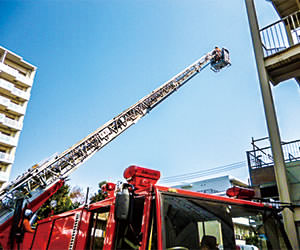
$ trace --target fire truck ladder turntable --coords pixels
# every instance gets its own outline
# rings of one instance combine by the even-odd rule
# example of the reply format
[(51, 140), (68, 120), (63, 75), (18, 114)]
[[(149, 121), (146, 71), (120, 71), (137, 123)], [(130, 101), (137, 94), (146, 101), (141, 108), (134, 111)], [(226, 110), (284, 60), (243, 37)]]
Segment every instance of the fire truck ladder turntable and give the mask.
[(82, 164), (95, 154), (98, 151), (138, 121), (150, 111), (207, 66), (210, 65), (212, 70), (216, 72), (230, 64), (229, 53), (227, 49), (222, 49), (222, 56), (218, 55), (215, 50), (208, 53), (196, 61), (181, 72), (140, 100), (135, 104), (112, 119), (92, 133), (59, 155), (39, 165), (38, 164), (32, 167), (26, 172), (10, 183), (7, 187), (0, 191), (0, 225), (9, 219), (13, 214), (16, 205), (16, 200), (21, 198), (26, 199), (29, 204), (59, 181), (65, 179)]

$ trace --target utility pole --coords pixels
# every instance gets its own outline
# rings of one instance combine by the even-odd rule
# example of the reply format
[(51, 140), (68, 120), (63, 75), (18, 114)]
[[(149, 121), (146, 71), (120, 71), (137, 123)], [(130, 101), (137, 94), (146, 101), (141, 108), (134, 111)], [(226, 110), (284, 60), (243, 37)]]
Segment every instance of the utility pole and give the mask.
[[(264, 56), (261, 41), (255, 7), (253, 0), (245, 0), (250, 28), (256, 61), (259, 78), (261, 92), (263, 101), (266, 120), (270, 141), (274, 162), (274, 168), (279, 197), (281, 202), (291, 203), (286, 170), (281, 143), (279, 130), (270, 84), (269, 77), (264, 64)], [(290, 241), (293, 249), (299, 249), (299, 248), (293, 212), (287, 208), (282, 211), (284, 226)]]

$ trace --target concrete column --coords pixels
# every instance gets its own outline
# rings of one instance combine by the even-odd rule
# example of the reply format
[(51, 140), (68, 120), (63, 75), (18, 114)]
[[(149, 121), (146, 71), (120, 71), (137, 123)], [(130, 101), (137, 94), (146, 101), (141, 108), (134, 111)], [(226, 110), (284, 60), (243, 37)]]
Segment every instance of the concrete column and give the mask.
[(2, 64), (3, 63), (4, 63), (6, 55), (7, 55), (7, 51), (5, 51), (2, 56), (0, 60)]
[(291, 30), (289, 25), (287, 24), (285, 24), (286, 32), (288, 38), (289, 46), (293, 46), (294, 44), (294, 43)]
[[(260, 85), (264, 107), (265, 114), (274, 162), (274, 168), (280, 201), (290, 203), (291, 201), (290, 197), (285, 164), (282, 150), (281, 146), (281, 142), (279, 130), (275, 111), (273, 99), (268, 76), (265, 66), (264, 61), (264, 57), (256, 14), (255, 8), (253, 0), (245, 0), (250, 28), (255, 55)], [(294, 249), (298, 249), (298, 242), (296, 230), (293, 213), (288, 209), (284, 209), (283, 214), (284, 226), (293, 248)]]

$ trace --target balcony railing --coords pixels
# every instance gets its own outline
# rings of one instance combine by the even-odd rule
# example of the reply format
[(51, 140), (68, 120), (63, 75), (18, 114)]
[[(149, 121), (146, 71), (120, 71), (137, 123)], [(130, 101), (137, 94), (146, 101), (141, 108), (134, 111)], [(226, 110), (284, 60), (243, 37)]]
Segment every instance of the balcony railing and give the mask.
[(25, 76), (22, 74), (17, 70), (5, 64), (0, 62), (0, 71), (3, 71), (12, 76), (18, 81), (19, 81), (29, 86), (32, 86), (33, 81), (34, 80), (30, 78)]
[(13, 84), (8, 81), (4, 80), (5, 79), (0, 79), (0, 87), (7, 90), (11, 92), (13, 90), (14, 86)]
[(16, 138), (6, 135), (0, 132), (0, 142), (1, 142), (8, 145), (15, 146), (17, 145), (17, 141)]
[(0, 152), (0, 162), (2, 161), (8, 163), (13, 163), (13, 159), (14, 161), (13, 157), (9, 156), (11, 155), (3, 152)]
[(22, 114), (24, 115), (26, 110), (23, 106), (18, 105), (12, 102), (10, 102), (8, 106), (8, 110), (9, 109), (17, 113)]
[(21, 90), (15, 87), (13, 87), (13, 90), (12, 88), (11, 93), (15, 95), (16, 96), (18, 96), (26, 100), (29, 100), (30, 96), (31, 95), (27, 92)]
[(0, 79), (0, 87), (7, 90), (13, 94), (14, 95), (22, 98), (26, 100), (29, 100), (30, 94), (27, 92), (22, 90), (15, 87), (14, 84), (10, 83), (10, 82), (3, 79)]
[(16, 80), (20, 81), (20, 82), (24, 83), (29, 86), (32, 86), (33, 81), (32, 79), (27, 77), (20, 74), (18, 74), (16, 78)]
[(0, 180), (1, 182), (5, 182), (9, 180), (9, 173), (7, 172), (0, 171)]
[[(274, 164), (273, 158), (270, 146), (262, 148), (260, 148), (256, 146), (252, 143), (254, 147), (254, 150), (250, 151), (247, 152), (248, 164), (249, 168), (252, 169), (261, 168), (271, 166), (275, 165)], [(296, 141), (286, 142), (282, 142), (282, 147), (284, 158), (284, 159), (286, 163), (296, 161), (300, 161), (300, 140), (294, 140)]]
[(8, 106), (10, 102), (11, 101), (7, 98), (0, 96), (0, 105), (7, 107), (8, 107)]
[(12, 102), (7, 98), (6, 98), (2, 96), (0, 96), (0, 105), (1, 105), (17, 113), (24, 115), (26, 111), (26, 107), (24, 106), (19, 105)]
[(260, 30), (261, 41), (264, 52), (264, 56), (267, 57), (279, 52), (292, 46), (300, 43), (300, 10), (272, 24), (267, 26)]
[(0, 114), (0, 123), (1, 123), (6, 126), (13, 128), (17, 130), (21, 130), (22, 128), (22, 122), (20, 122), (16, 120), (11, 119), (5, 116), (4, 114)]
[(0, 70), (1, 70), (11, 75), (16, 78), (18, 75), (19, 74), (17, 70), (12, 68), (12, 67), (9, 66), (5, 64), (0, 62)]
[(3, 124), (9, 127), (16, 128), (14, 129), (21, 130), (22, 128), (23, 123), (20, 122), (9, 118), (7, 117), (5, 117)]

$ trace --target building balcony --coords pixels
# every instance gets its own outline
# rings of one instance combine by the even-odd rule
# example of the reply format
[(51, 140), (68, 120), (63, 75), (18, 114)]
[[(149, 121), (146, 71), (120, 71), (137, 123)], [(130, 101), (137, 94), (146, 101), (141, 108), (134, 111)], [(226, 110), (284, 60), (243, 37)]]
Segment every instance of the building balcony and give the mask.
[(5, 64), (0, 62), (0, 72), (2, 71), (8, 77), (13, 80), (15, 80), (24, 84), (28, 86), (32, 86), (33, 81), (34, 80), (30, 78), (23, 75), (24, 74), (19, 73), (19, 71)]
[(7, 98), (0, 96), (0, 106), (5, 107), (3, 108), (8, 108), (9, 103), (10, 105), (10, 100)]
[[(262, 197), (266, 196), (269, 197), (278, 197), (278, 193), (274, 168), (274, 163), (272, 154), (270, 146), (260, 148), (252, 142), (253, 150), (247, 152), (248, 164), (251, 183), (253, 187), (260, 187)], [(300, 195), (299, 191), (300, 185), (300, 140), (297, 140), (289, 142), (283, 142), (282, 145), (283, 154), (285, 163), (288, 181), (290, 187), (291, 197), (293, 201), (300, 201)]]
[(275, 85), (276, 85), (283, 81), (288, 80), (292, 78), (295, 78), (298, 82), (300, 85), (300, 44), (298, 44), (277, 53), (265, 59), (265, 66), (268, 72), (270, 79), (274, 86)]
[(299, 0), (270, 0), (275, 8), (280, 17), (285, 17), (299, 10)]
[(0, 79), (0, 88), (4, 90), (6, 91), (4, 92), (11, 92), (13, 90), (14, 86), (13, 84), (8, 81), (4, 80), (5, 79)]
[(265, 59), (265, 66), (268, 72), (271, 82), (275, 85), (283, 81), (293, 78), (295, 78), (300, 85), (300, 11), (298, 11), (272, 24), (267, 26), (260, 30), (261, 41), (264, 53)]
[(30, 93), (24, 91), (17, 88), (10, 82), (3, 79), (0, 79), (0, 87), (5, 93), (9, 95), (13, 95), (14, 97), (18, 97), (28, 101), (30, 97)]
[[(253, 150), (247, 152), (248, 164), (248, 165), (251, 170), (264, 168), (275, 165), (274, 164), (274, 163), (270, 146), (260, 148), (252, 143), (254, 146)], [(300, 140), (294, 140), (296, 141), (286, 142), (282, 142), (282, 147), (284, 158), (284, 159), (286, 163), (296, 161), (300, 161)], [(263, 139), (267, 139), (269, 138), (265, 138)]]
[(16, 138), (6, 135), (0, 132), (0, 143), (2, 143), (9, 146), (15, 147), (17, 146), (17, 142)]
[(4, 108), (2, 109), (7, 109), (12, 111), (18, 114), (24, 115), (26, 111), (26, 107), (19, 105), (16, 104), (10, 101), (9, 99), (2, 96), (0, 96), (0, 107)]
[(7, 74), (14, 78), (16, 78), (18, 75), (19, 74), (17, 70), (5, 64), (0, 62), (0, 71), (2, 71)]
[(16, 130), (21, 130), (23, 125), (23, 123), (16, 120), (11, 119), (7, 117), (3, 114), (0, 114), (0, 124), (4, 124), (2, 125), (12, 128)]
[(20, 74), (18, 74), (16, 78), (16, 80), (25, 84), (29, 86), (32, 86), (33, 82), (33, 79), (31, 79), (27, 77)]
[(0, 182), (7, 182), (9, 179), (9, 173), (7, 172), (0, 171)]
[(15, 87), (14, 86), (11, 92), (12, 94), (23, 99), (28, 101), (30, 97), (30, 93), (23, 91)]
[[(12, 164), (14, 160), (14, 159), (10, 154), (2, 152), (0, 152), (0, 162), (4, 162), (8, 164)], [(1, 170), (0, 172), (1, 174)]]
[(26, 108), (24, 107), (11, 102), (10, 102), (8, 106), (8, 109), (15, 112), (16, 113), (24, 115), (26, 111)]

